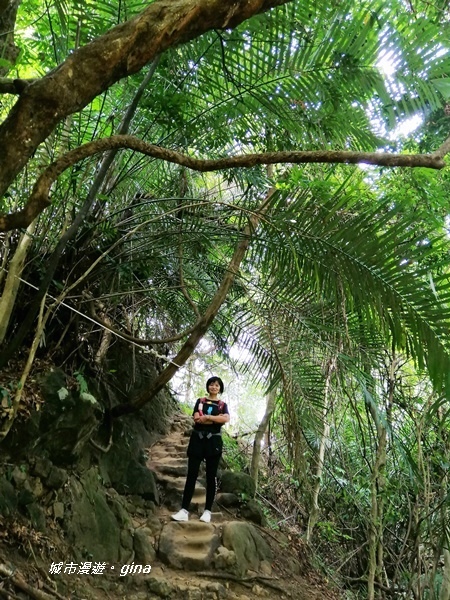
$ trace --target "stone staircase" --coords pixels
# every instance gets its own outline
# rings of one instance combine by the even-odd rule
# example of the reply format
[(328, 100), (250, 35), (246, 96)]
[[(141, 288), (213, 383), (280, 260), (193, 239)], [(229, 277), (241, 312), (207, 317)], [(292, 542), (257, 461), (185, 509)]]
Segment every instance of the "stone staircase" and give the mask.
[[(148, 589), (152, 594), (146, 598), (176, 598), (180, 600), (249, 600), (256, 597), (280, 599), (295, 597), (302, 600), (315, 600), (315, 594), (296, 595), (274, 583), (280, 579), (272, 571), (273, 552), (264, 538), (253, 524), (239, 518), (238, 509), (219, 508), (226, 505), (225, 497), (237, 496), (231, 493), (217, 494), (213, 507), (211, 523), (203, 523), (198, 519), (203, 512), (206, 493), (203, 466), (200, 471), (190, 509), (189, 522), (175, 522), (170, 519), (171, 514), (179, 510), (187, 472), (187, 459), (186, 452), (192, 427), (192, 418), (183, 414), (175, 414), (172, 418), (171, 431), (148, 450), (147, 468), (152, 471), (157, 482), (160, 502), (153, 515), (147, 522), (141, 533), (154, 543), (156, 554), (151, 577), (147, 579)], [(150, 529), (155, 519), (159, 520), (159, 532)], [(288, 585), (282, 585), (287, 588), (293, 584), (291, 574)], [(140, 555), (136, 554), (135, 562), (141, 561)]]
[[(163, 504), (171, 510), (178, 510), (181, 506), (181, 499), (187, 472), (187, 459), (186, 452), (189, 439), (189, 433), (191, 429), (189, 421), (182, 415), (174, 417), (171, 433), (156, 443), (150, 450), (150, 454), (147, 466), (153, 473), (162, 491)], [(200, 505), (205, 502), (205, 487), (198, 479), (192, 501), (191, 510), (198, 510)]]
[(161, 502), (160, 517), (167, 521), (162, 530), (159, 541), (159, 555), (162, 560), (173, 567), (195, 571), (204, 570), (211, 567), (212, 557), (220, 545), (220, 531), (217, 530), (224, 517), (221, 511), (216, 510), (212, 512), (212, 524), (200, 522), (199, 517), (203, 511), (206, 494), (202, 470), (197, 481), (190, 507), (190, 520), (186, 522), (176, 522), (170, 521), (170, 514), (180, 509), (183, 490), (187, 473), (187, 459), (186, 452), (192, 425), (192, 419), (184, 415), (174, 415), (171, 431), (168, 435), (153, 445), (149, 452), (147, 466), (154, 474), (160, 488), (160, 498)]

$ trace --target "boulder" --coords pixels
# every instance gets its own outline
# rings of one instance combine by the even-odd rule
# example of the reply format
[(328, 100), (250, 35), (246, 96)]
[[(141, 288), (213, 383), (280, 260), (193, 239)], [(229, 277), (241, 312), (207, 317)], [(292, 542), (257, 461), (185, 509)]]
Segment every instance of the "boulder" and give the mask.
[(139, 528), (134, 530), (134, 541), (133, 546), (135, 554), (135, 562), (141, 564), (152, 564), (156, 558), (156, 553), (152, 543), (152, 539), (151, 530), (147, 528)]
[(219, 493), (216, 497), (216, 503), (224, 507), (230, 508), (240, 506), (241, 502), (240, 498), (234, 493)]
[(153, 473), (148, 468), (141, 464), (136, 460), (132, 459), (128, 464), (126, 471), (120, 481), (113, 482), (114, 487), (119, 493), (123, 494), (139, 496), (143, 499), (152, 501), (159, 505), (159, 494)]
[(235, 552), (228, 549), (224, 546), (220, 546), (217, 550), (213, 558), (213, 564), (216, 569), (231, 572), (233, 572), (235, 569), (237, 561)]
[(154, 577), (150, 577), (146, 579), (148, 591), (160, 598), (171, 598), (173, 590), (173, 586), (164, 578)]
[(71, 511), (66, 513), (67, 518), (64, 523), (68, 540), (76, 551), (78, 559), (88, 556), (97, 561), (117, 562), (120, 557), (122, 524), (120, 524), (113, 511), (108, 504), (104, 490), (99, 486), (98, 472), (95, 468), (91, 468), (78, 479), (73, 478), (69, 481), (67, 493), (68, 494), (67, 503), (70, 503)]
[(162, 525), (160, 519), (155, 515), (151, 515), (153, 516), (148, 517), (146, 525), (150, 532), (150, 535), (154, 537), (155, 536), (159, 535)]
[(260, 567), (262, 561), (272, 561), (272, 553), (270, 548), (264, 539), (259, 533), (254, 526), (249, 523), (237, 521), (232, 521), (224, 524), (222, 539), (223, 546), (235, 553), (236, 557), (236, 572), (243, 576), (249, 569), (257, 571)]
[(254, 499), (250, 499), (241, 507), (240, 512), (240, 516), (248, 521), (251, 521), (259, 525), (264, 526), (266, 521), (265, 516), (262, 509), (258, 503)]
[(55, 466), (52, 466), (45, 482), (48, 487), (54, 489), (59, 489), (67, 482), (68, 478), (68, 474), (66, 470)]
[(0, 515), (5, 516), (9, 516), (13, 514), (17, 509), (18, 501), (16, 493), (14, 488), (12, 484), (4, 477), (0, 477)]
[(222, 471), (220, 486), (220, 493), (232, 493), (244, 499), (254, 497), (256, 489), (254, 480), (247, 474), (240, 472), (226, 471)]
[(52, 462), (48, 458), (44, 457), (36, 457), (34, 460), (33, 469), (32, 467), (33, 474), (44, 479), (45, 479), (49, 476), (52, 466)]

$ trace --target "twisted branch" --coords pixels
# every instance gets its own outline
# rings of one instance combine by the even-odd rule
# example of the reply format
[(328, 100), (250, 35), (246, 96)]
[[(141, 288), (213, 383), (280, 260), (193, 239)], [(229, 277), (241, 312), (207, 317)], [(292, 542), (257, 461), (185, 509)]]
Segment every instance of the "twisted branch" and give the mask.
[(22, 210), (6, 215), (0, 216), (0, 232), (26, 227), (47, 207), (51, 204), (49, 197), (51, 186), (66, 169), (87, 158), (106, 151), (126, 148), (153, 158), (180, 165), (198, 172), (210, 172), (233, 168), (251, 168), (258, 165), (321, 163), (365, 164), (390, 167), (426, 167), (441, 170), (445, 165), (444, 157), (450, 150), (450, 138), (433, 154), (393, 154), (377, 152), (329, 151), (286, 151), (258, 153), (213, 159), (200, 159), (163, 147), (147, 143), (140, 139), (130, 135), (115, 135), (85, 144), (65, 154), (47, 167), (36, 182), (28, 202)]

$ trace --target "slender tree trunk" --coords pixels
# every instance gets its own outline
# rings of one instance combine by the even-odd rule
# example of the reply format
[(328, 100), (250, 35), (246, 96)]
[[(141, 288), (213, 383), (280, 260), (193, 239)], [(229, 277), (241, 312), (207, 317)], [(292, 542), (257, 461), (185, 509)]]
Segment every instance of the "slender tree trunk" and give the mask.
[(450, 600), (450, 550), (446, 548), (443, 552), (444, 558), (443, 578), (439, 598), (439, 600)]
[(313, 530), (318, 518), (320, 510), (318, 500), (320, 492), (324, 465), (325, 453), (329, 438), (330, 426), (328, 416), (330, 405), (330, 398), (331, 380), (337, 364), (337, 355), (328, 361), (326, 366), (324, 394), (322, 414), (323, 424), (322, 432), (316, 466), (314, 474), (314, 486), (312, 495), (312, 499), (307, 528), (306, 539), (307, 543), (310, 542)]
[(37, 219), (35, 219), (28, 227), (24, 234), (20, 238), (18, 245), (13, 257), (10, 262), (8, 271), (2, 296), (0, 298), (0, 345), (4, 340), (16, 299), (27, 253), (33, 239), (33, 235), (36, 227)]
[(373, 404), (369, 404), (369, 410), (375, 425), (377, 438), (376, 443), (376, 454), (371, 476), (371, 508), (369, 528), (369, 537), (368, 590), (368, 600), (373, 600), (376, 594), (375, 589), (375, 582), (381, 583), (384, 567), (383, 527), (384, 509), (383, 495), (386, 484), (385, 472), (387, 457), (387, 423), (390, 422), (395, 386), (395, 375), (398, 362), (394, 354), (389, 364), (388, 381), (388, 395), (385, 403), (386, 411), (386, 421), (383, 420), (378, 410)]
[[(111, 330), (107, 329), (103, 329), (103, 330), (99, 347), (95, 355), (94, 361), (96, 365), (100, 367), (103, 363), (105, 358), (111, 342), (112, 334)], [(104, 313), (103, 318), (104, 322), (108, 324), (108, 325), (112, 325), (111, 321), (108, 316)], [(134, 351), (134, 345), (133, 348)]]
[(381, 426), (377, 432), (377, 449), (376, 458), (371, 477), (371, 508), (369, 528), (369, 552), (368, 575), (368, 600), (373, 600), (375, 597), (375, 581), (379, 581), (381, 574), (379, 570), (379, 558), (382, 556), (383, 504), (380, 496), (381, 486), (383, 479), (382, 473), (384, 469), (386, 460), (386, 432), (385, 428)]
[(11, 232), (7, 234), (6, 233), (1, 250), (1, 255), (2, 257), (0, 267), (0, 288), (3, 284), (3, 282), (6, 277), (7, 272), (6, 271), (6, 266), (8, 262), (9, 253), (11, 237), (12, 236)]
[(266, 396), (266, 411), (255, 435), (253, 446), (252, 458), (250, 470), (250, 475), (253, 479), (257, 489), (258, 482), (259, 466), (261, 451), (261, 445), (269, 423), (270, 419), (275, 407), (276, 397), (276, 390), (272, 389)]
[(12, 405), (5, 413), (7, 413), (6, 419), (3, 419), (0, 432), (0, 442), (5, 438), (11, 429), (19, 410), (21, 400), (24, 387), (31, 369), (37, 349), (39, 345), (48, 317), (51, 313), (51, 309), (48, 309), (44, 317), (45, 301), (45, 295), (41, 302), (38, 321), (38, 326), (31, 346), (26, 364), (18, 385)]
[[(441, 537), (444, 546), (443, 551), (444, 563), (442, 577), (442, 583), (439, 596), (439, 600), (450, 600), (450, 542), (445, 532), (448, 531), (448, 525), (450, 516), (450, 512), (448, 508), (448, 501), (446, 497), (449, 487), (449, 480), (448, 471), (446, 471), (440, 487), (441, 515), (441, 527), (442, 533)], [(442, 424), (442, 440), (445, 460), (448, 464), (450, 454), (448, 429), (444, 425), (447, 417), (446, 412), (441, 409), (439, 411), (439, 417)]]

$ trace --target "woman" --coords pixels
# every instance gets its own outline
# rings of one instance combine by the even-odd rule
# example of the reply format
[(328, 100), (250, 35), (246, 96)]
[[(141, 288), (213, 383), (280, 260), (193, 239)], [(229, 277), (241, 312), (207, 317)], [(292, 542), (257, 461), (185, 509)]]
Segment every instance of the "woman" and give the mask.
[(207, 523), (211, 522), (211, 512), (216, 490), (216, 475), (222, 452), (221, 427), (230, 420), (227, 404), (218, 398), (219, 394), (223, 393), (224, 385), (219, 377), (214, 376), (208, 379), (205, 386), (209, 397), (197, 399), (193, 412), (194, 426), (187, 450), (188, 462), (188, 471), (182, 501), (182, 509), (170, 517), (176, 521), (189, 521), (189, 506), (193, 495), (200, 465), (204, 459), (206, 463), (206, 496), (205, 509), (199, 520)]

